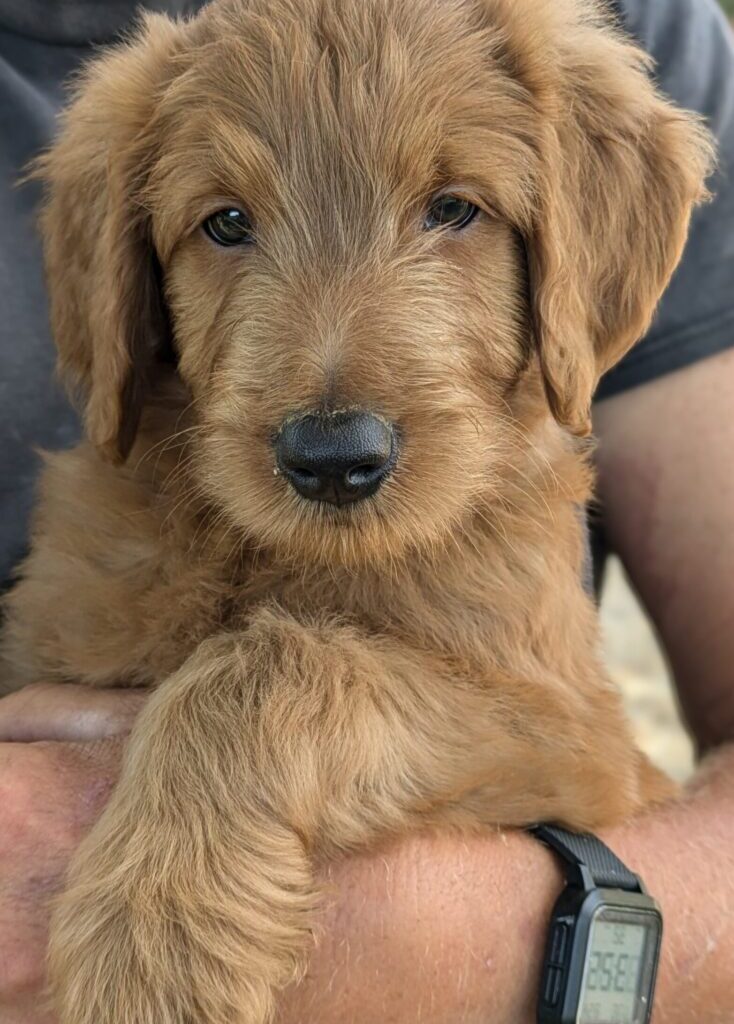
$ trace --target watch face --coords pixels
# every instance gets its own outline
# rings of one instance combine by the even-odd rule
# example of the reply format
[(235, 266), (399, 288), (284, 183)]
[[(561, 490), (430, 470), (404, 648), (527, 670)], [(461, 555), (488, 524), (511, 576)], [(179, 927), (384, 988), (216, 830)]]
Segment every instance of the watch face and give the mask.
[(577, 1024), (645, 1024), (648, 1018), (661, 930), (660, 918), (657, 914), (637, 910), (602, 906), (595, 913), (592, 921), (580, 996)]

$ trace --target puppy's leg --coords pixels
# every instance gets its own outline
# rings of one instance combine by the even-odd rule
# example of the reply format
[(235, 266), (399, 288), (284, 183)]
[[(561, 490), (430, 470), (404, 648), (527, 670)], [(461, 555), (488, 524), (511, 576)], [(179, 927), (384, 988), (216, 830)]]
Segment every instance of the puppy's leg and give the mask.
[[(613, 787), (617, 814), (636, 807), (634, 751), (620, 742), (596, 762), (587, 749), (588, 731), (598, 713), (579, 698), (565, 697), (553, 708), (546, 693), (538, 706), (539, 687), (463, 679), (457, 668), (334, 623), (304, 626), (278, 611), (262, 611), (244, 633), (221, 636), (205, 643), (152, 697), (132, 736), (123, 778), (105, 814), (78, 853), (52, 926), (51, 973), (62, 1024), (263, 1024), (272, 1014), (274, 994), (303, 967), (315, 894), (308, 855), (359, 847), (382, 835), (441, 821), (473, 827), (482, 821), (522, 824), (544, 813), (593, 825)], [(474, 809), (470, 795), (481, 788), (482, 800)]]
[(259, 764), (259, 706), (267, 697), (267, 654), (258, 651), (256, 634), (221, 636), (204, 643), (183, 667), (156, 691), (140, 717), (130, 741), (123, 776), (101, 820), (78, 852), (52, 920), (49, 959), (51, 986), (61, 1024), (258, 1024), (271, 1016), (273, 992), (295, 976), (308, 936), (314, 888), (304, 843), (290, 823), (280, 817)]

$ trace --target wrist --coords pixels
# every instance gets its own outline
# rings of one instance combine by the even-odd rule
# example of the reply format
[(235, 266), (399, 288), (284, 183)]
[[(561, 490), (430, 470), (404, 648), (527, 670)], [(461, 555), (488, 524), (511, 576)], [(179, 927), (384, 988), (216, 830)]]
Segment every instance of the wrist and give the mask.
[(665, 929), (656, 1003), (656, 1019), (669, 1024), (682, 1024), (690, 1020), (725, 1021), (734, 1020), (734, 929), (731, 916), (722, 910), (730, 900), (734, 873), (734, 792), (730, 783), (734, 769), (734, 746), (729, 745), (707, 756), (681, 798), (604, 835), (604, 840), (645, 882), (663, 910)]

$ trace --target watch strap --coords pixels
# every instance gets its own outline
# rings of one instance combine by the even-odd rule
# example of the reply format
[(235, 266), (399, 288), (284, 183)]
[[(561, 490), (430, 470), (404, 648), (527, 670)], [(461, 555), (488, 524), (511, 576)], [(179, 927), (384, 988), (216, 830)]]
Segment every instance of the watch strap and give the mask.
[(530, 833), (561, 856), (567, 863), (575, 868), (586, 868), (597, 888), (612, 888), (635, 892), (644, 891), (639, 878), (625, 866), (623, 862), (598, 838), (590, 834), (574, 833), (553, 825), (539, 824), (529, 829)]

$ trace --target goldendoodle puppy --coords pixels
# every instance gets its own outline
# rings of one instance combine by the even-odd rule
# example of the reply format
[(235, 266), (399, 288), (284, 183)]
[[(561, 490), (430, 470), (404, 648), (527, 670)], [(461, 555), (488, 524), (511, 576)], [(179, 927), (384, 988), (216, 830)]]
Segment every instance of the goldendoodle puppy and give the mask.
[(311, 864), (410, 830), (556, 820), (584, 829), (621, 819), (668, 790), (634, 747), (619, 701), (602, 668), (594, 609), (581, 588), (582, 508), (590, 493), (589, 404), (598, 378), (643, 332), (682, 250), (692, 205), (702, 198), (711, 149), (701, 126), (656, 93), (639, 50), (610, 25), (592, 0), (217, 0), (190, 22), (148, 17), (135, 38), (95, 60), (79, 82), (58, 142), (38, 166), (48, 193), (42, 222), (59, 364), (82, 400), (88, 441), (46, 461), (31, 553), (7, 602), (3, 654), (11, 687), (41, 678), (155, 688), (131, 738), (122, 779), (102, 819), (80, 849), (56, 912), (50, 945), (54, 992), (62, 1024), (265, 1024), (280, 988), (303, 968), (316, 892)]

